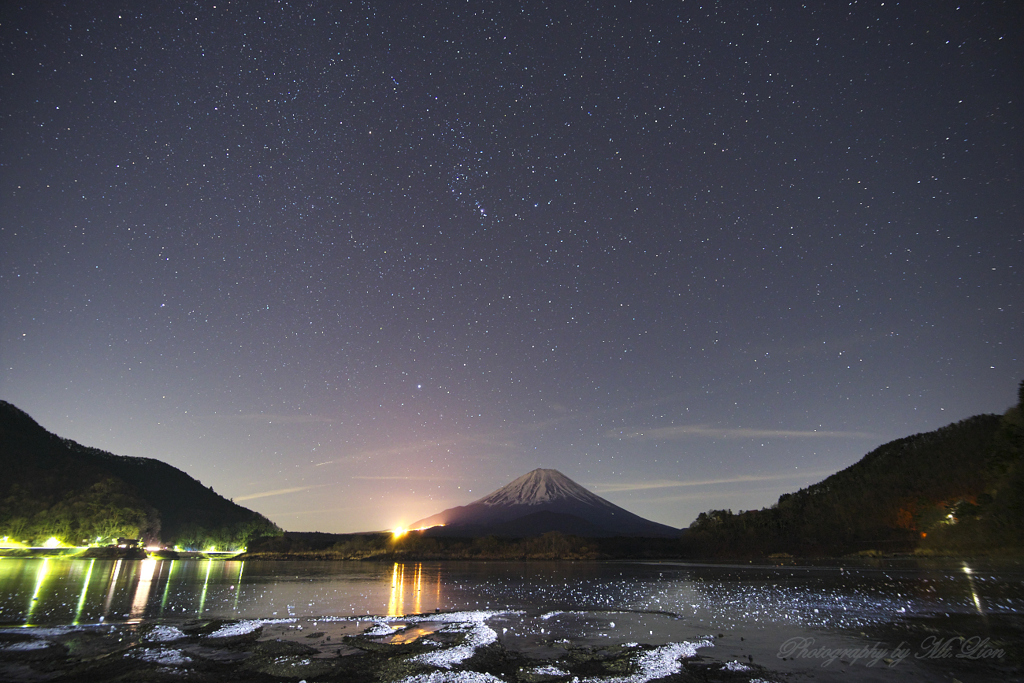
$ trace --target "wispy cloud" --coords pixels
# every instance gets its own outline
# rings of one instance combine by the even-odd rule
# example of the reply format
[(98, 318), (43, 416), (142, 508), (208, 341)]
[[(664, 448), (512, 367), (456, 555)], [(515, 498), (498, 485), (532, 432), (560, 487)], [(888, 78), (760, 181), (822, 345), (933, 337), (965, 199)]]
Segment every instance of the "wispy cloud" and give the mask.
[(783, 430), (736, 428), (722, 428), (703, 425), (678, 425), (647, 430), (627, 432), (620, 430), (611, 430), (605, 433), (605, 437), (612, 438), (659, 440), (669, 440), (693, 437), (705, 437), (722, 439), (735, 438), (770, 439), (811, 438), (846, 438), (873, 439), (878, 437), (870, 432), (814, 430)]
[[(386, 444), (373, 448), (371, 443), (365, 447), (346, 452), (330, 460), (317, 463), (313, 467), (322, 467), (332, 465), (350, 465), (354, 463), (378, 460), (384, 458), (398, 458), (434, 452), (440, 449), (450, 449), (470, 447), (474, 448), (474, 458), (478, 460), (499, 457), (499, 454), (514, 452), (522, 448), (521, 439), (523, 435), (536, 433), (578, 418), (578, 414), (566, 414), (536, 422), (475, 433), (459, 433), (438, 435), (432, 438)], [(401, 479), (406, 477), (396, 476), (390, 478)]]
[(228, 415), (229, 419), (242, 421), (263, 422), (270, 424), (301, 424), (324, 423), (332, 423), (338, 421), (333, 418), (323, 416), (311, 415), (298, 415), (255, 413), (248, 414)]
[(451, 448), (463, 442), (473, 440), (468, 437), (453, 437), (455, 438), (430, 439), (393, 445), (381, 448), (370, 448), (346, 454), (341, 460), (346, 463), (383, 458), (390, 458), (414, 454), (426, 451), (430, 451), (440, 448)]
[(309, 515), (314, 515), (321, 516), (330, 513), (337, 513), (364, 510), (365, 506), (358, 505), (356, 506), (350, 506), (331, 508), (317, 508), (305, 510), (280, 512), (275, 515), (278, 517), (300, 516)]
[(459, 479), (458, 477), (446, 477), (430, 475), (426, 476), (398, 475), (381, 475), (377, 476), (358, 475), (349, 477), (352, 479), (367, 480), (413, 480), (436, 481), (455, 481)]
[(826, 477), (833, 473), (828, 471), (811, 472), (795, 470), (790, 472), (762, 475), (741, 475), (730, 477), (694, 480), (658, 480), (643, 482), (628, 482), (597, 484), (590, 485), (591, 489), (600, 494), (619, 492), (682, 487), (708, 486), (715, 485), (741, 483), (755, 483), (772, 481)]
[(393, 458), (430, 452), (442, 448), (449, 449), (471, 445), (478, 447), (477, 459), (488, 457), (490, 451), (513, 449), (518, 444), (505, 435), (493, 433), (480, 435), (462, 434), (395, 444), (379, 448), (367, 448), (346, 453), (342, 456), (329, 461), (317, 463), (315, 467), (337, 464), (349, 465), (353, 463), (386, 458)]
[(286, 488), (272, 490), (234, 497), (234, 501), (244, 501), (273, 496), (283, 495), (310, 490), (311, 489), (328, 485), (326, 484), (318, 484), (316, 485), (310, 485)]

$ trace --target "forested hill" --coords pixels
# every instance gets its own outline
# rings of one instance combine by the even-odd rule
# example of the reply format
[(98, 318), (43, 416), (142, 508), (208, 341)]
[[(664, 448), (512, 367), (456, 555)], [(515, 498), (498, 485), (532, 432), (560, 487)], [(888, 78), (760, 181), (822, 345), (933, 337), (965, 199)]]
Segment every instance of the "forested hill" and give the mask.
[(692, 553), (700, 555), (743, 556), (769, 555), (775, 553), (837, 555), (866, 551), (893, 552), (925, 551), (946, 552), (987, 552), (1024, 548), (1024, 411), (1019, 404), (1002, 415), (979, 415), (930, 432), (899, 439), (879, 447), (853, 465), (812, 486), (781, 497), (773, 507), (734, 514), (729, 510), (714, 510), (700, 514), (690, 528), (685, 541)]
[(244, 546), (251, 537), (280, 533), (276, 526), (266, 518), (223, 497), (175, 467), (151, 458), (120, 456), (81, 445), (48, 432), (25, 413), (7, 401), (0, 401), (0, 530), (0, 535), (35, 545), (53, 536), (73, 546), (100, 539), (138, 538), (195, 548)]

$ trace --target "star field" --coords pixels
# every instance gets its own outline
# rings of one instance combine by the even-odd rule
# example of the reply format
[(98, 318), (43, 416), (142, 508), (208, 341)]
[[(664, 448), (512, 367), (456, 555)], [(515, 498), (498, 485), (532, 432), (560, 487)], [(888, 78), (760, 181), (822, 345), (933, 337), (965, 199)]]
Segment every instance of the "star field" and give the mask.
[(0, 10), (0, 394), (59, 435), (114, 452), (167, 461), (291, 530), (355, 531), (396, 526), (479, 497), (537, 466), (555, 468), (623, 507), (660, 522), (684, 527), (703, 509), (760, 507), (849, 465), (885, 441), (1010, 406), (1024, 371), (1022, 352), (1021, 10), (1012, 2), (727, 5), (672, 2), (509, 3), (473, 1), (442, 3), (169, 3), (146, 9), (112, 2), (9, 7)]

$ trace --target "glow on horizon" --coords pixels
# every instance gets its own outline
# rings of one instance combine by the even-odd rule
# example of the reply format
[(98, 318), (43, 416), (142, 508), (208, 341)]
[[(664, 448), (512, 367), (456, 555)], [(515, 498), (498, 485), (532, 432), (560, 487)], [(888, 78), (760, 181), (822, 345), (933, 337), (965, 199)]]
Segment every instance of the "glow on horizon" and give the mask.
[(402, 527), (396, 527), (391, 531), (393, 538), (398, 539), (412, 531), (423, 531), (432, 528), (446, 526), (443, 524), (438, 524), (432, 525), (410, 529)]

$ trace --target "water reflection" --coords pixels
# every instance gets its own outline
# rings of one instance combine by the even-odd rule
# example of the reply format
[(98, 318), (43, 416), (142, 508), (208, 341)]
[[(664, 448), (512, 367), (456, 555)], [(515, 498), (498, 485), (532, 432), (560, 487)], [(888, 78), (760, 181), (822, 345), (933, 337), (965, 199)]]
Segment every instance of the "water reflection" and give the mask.
[[(424, 610), (423, 594), (424, 582), (424, 569), (422, 563), (416, 563), (411, 565), (410, 577), (406, 577), (406, 563), (395, 563), (392, 569), (391, 588), (386, 615), (391, 616), (402, 616), (410, 614), (421, 614)], [(433, 580), (434, 586), (434, 607), (439, 608), (441, 592), (441, 573), (437, 568), (427, 580)], [(407, 585), (410, 595), (410, 601), (406, 604), (406, 591)]]
[(986, 615), (976, 588), (972, 570), (965, 561), (962, 566), (963, 572), (967, 578), (968, 583), (968, 587), (972, 597), (974, 605), (979, 615), (980, 615), (984, 618)]
[(108, 582), (108, 587), (102, 615), (105, 618), (110, 612), (111, 607), (116, 591), (117, 582), (124, 562), (123, 560), (116, 560), (113, 570)]
[(135, 623), (148, 619), (192, 617), (217, 618), (266, 618), (293, 616), (386, 614), (396, 616), (446, 609), (442, 565), (417, 563), (283, 563), (222, 560), (122, 560), (22, 559), (0, 558), (0, 624), (36, 625), (57, 624), (86, 624), (113, 621)]
[(82, 589), (76, 608), (73, 624), (78, 626), (81, 622), (81, 616), (88, 591), (89, 584), (95, 564), (96, 560), (92, 558), (89, 562), (85, 577), (82, 583)]
[(199, 602), (198, 614), (201, 616), (204, 610), (208, 590), (210, 573), (213, 566), (213, 560), (206, 560), (206, 570), (202, 587), (202, 590)]
[(239, 567), (235, 587), (235, 596), (232, 611), (237, 612), (239, 598), (241, 593), (242, 578), (245, 562), (243, 561), (238, 562)]
[(176, 560), (170, 560), (168, 563), (168, 575), (165, 584), (161, 600), (159, 614), (163, 617), (167, 604), (171, 585), (177, 562)]
[(135, 620), (141, 620), (145, 613), (153, 580), (153, 576), (158, 565), (158, 561), (153, 559), (147, 559), (138, 563), (139, 575), (139, 579), (135, 589), (134, 596), (129, 615), (130, 619)]
[(376, 615), (400, 616), (458, 609), (595, 610), (661, 611), (696, 629), (726, 629), (743, 626), (847, 629), (859, 633), (867, 625), (924, 614), (961, 614), (986, 623), (998, 621), (1008, 611), (1024, 607), (1019, 569), (995, 571), (983, 564), (955, 562), (939, 567), (912, 570), (768, 567), (756, 568), (584, 563), (414, 563), (280, 562), (200, 560), (157, 560), (131, 561), (0, 558), (0, 625), (81, 624), (185, 618), (263, 618)]
[(50, 565), (49, 557), (42, 560), (42, 561), (36, 573), (35, 587), (27, 608), (26, 623), (31, 623), (42, 592), (44, 583), (49, 573)]

